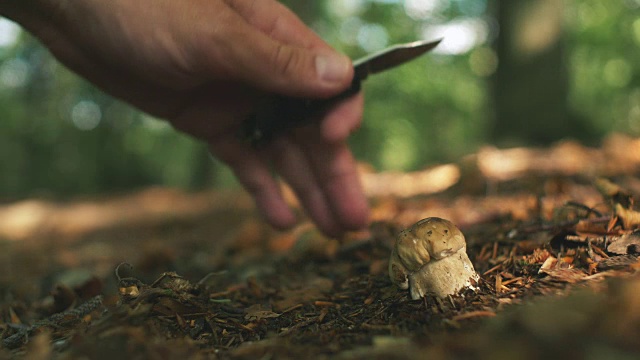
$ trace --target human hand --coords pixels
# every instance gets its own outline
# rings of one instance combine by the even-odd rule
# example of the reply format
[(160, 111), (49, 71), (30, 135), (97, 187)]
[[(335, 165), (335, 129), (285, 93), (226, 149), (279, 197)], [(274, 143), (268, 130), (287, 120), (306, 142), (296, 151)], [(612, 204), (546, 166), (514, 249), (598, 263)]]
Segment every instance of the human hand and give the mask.
[(9, 1), (0, 6), (1, 13), (17, 21), (42, 40), (59, 60), (109, 93), (153, 115), (167, 119), (177, 128), (208, 142), (212, 154), (231, 167), (238, 179), (253, 196), (260, 211), (271, 224), (279, 228), (287, 228), (295, 223), (295, 216), (283, 199), (277, 182), (271, 172), (271, 167), (292, 187), (310, 216), (324, 233), (334, 235), (363, 227), (368, 221), (368, 208), (356, 170), (356, 163), (346, 143), (349, 134), (358, 127), (361, 119), (363, 98), (357, 95), (337, 105), (317, 124), (298, 129), (257, 151), (236, 136), (243, 119), (247, 117), (260, 97), (270, 93), (313, 98), (330, 97), (347, 88), (354, 73), (349, 59), (335, 52), (286, 8), (275, 0), (200, 0), (170, 1), (91, 0), (68, 2), (53, 0)]

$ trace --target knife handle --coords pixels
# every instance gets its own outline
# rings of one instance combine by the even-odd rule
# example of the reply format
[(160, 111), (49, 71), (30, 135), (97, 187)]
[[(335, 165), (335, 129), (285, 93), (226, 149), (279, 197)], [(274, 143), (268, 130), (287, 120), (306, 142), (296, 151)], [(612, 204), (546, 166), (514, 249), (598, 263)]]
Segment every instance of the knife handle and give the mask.
[(266, 144), (278, 136), (295, 127), (306, 125), (312, 121), (313, 117), (321, 114), (340, 101), (352, 96), (360, 91), (361, 85), (361, 77), (356, 75), (353, 79), (351, 85), (348, 89), (337, 95), (326, 99), (310, 99), (278, 96), (268, 98), (258, 105), (256, 110), (243, 122), (240, 136), (244, 141), (248, 142), (254, 147), (258, 147)]

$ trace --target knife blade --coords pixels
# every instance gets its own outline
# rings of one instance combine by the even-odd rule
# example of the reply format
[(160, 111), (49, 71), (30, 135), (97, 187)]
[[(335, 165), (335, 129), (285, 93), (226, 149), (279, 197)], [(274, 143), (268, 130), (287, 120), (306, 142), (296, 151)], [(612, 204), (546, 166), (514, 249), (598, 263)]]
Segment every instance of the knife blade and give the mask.
[(434, 41), (419, 41), (394, 46), (354, 61), (354, 77), (351, 85), (348, 89), (337, 95), (327, 99), (310, 99), (280, 96), (266, 98), (257, 106), (256, 111), (246, 118), (242, 125), (240, 137), (254, 147), (258, 147), (267, 143), (276, 137), (295, 127), (301, 126), (309, 123), (313, 117), (327, 110), (334, 104), (359, 92), (361, 88), (361, 83), (371, 75), (391, 69), (414, 59), (436, 47), (442, 39)]

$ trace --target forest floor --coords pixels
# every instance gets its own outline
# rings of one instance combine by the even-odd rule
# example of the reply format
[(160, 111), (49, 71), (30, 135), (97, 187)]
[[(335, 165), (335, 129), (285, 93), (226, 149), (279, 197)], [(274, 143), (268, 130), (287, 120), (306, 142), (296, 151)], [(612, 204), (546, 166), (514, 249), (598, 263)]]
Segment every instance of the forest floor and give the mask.
[[(276, 232), (263, 223), (255, 213), (250, 199), (241, 191), (214, 191), (191, 193), (155, 188), (124, 196), (72, 200), (62, 203), (39, 199), (0, 205), (0, 358), (25, 357), (33, 359), (195, 358), (230, 359), (415, 359), (484, 358), (489, 359), (590, 358), (636, 358), (640, 357), (640, 215), (633, 202), (640, 194), (640, 140), (614, 134), (595, 149), (567, 141), (546, 149), (483, 149), (455, 164), (442, 165), (411, 173), (375, 173), (362, 166), (364, 184), (373, 208), (373, 222), (369, 230), (336, 239), (325, 238), (306, 221), (289, 232)], [(468, 254), (480, 276), (477, 288), (446, 299), (430, 297), (415, 301), (391, 284), (387, 271), (389, 257), (398, 231), (430, 215), (452, 220), (466, 235)]]

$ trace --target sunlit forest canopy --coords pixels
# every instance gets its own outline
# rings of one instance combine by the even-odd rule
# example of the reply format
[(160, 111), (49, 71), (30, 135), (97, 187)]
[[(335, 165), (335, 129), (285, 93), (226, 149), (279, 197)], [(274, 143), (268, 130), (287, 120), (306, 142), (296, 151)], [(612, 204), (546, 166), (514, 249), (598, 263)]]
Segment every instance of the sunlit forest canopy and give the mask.
[[(356, 157), (380, 170), (410, 170), (457, 159), (488, 143), (500, 146), (543, 145), (568, 137), (592, 143), (613, 130), (640, 136), (640, 0), (609, 1), (583, 0), (496, 1), (478, 0), (341, 0), (283, 1), (328, 42), (354, 59), (394, 44), (424, 39), (445, 38), (432, 53), (401, 67), (369, 78), (365, 83), (366, 103), (363, 127), (351, 138)], [(106, 95), (61, 66), (34, 38), (6, 19), (0, 19), (0, 199), (6, 201), (29, 196), (62, 196), (124, 191), (151, 185), (176, 186), (191, 189), (232, 184), (232, 177), (223, 166), (211, 160), (204, 145), (174, 131), (168, 124), (140, 112)]]

